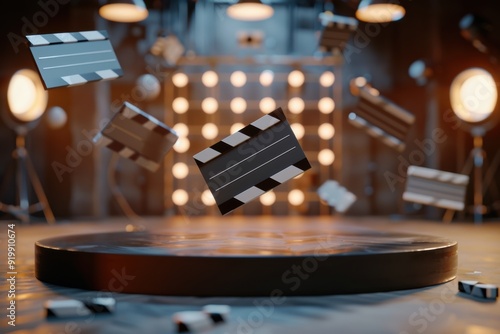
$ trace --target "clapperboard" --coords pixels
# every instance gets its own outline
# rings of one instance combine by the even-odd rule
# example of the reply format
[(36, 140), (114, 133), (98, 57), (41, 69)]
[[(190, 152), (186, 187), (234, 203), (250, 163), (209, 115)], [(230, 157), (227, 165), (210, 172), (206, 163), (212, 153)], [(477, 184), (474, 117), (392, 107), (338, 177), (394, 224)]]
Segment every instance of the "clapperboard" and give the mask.
[(153, 117), (126, 101), (120, 110), (115, 114), (110, 121), (94, 139), (97, 144), (105, 146), (113, 151), (147, 169), (154, 172), (159, 168), (161, 161), (164, 156), (173, 146), (177, 140), (178, 136), (175, 131)]
[(354, 18), (336, 15), (332, 15), (321, 13), (319, 17), (324, 27), (323, 31), (322, 31), (319, 43), (320, 47), (329, 52), (332, 51), (342, 51), (351, 36), (358, 26), (358, 21)]
[(336, 181), (332, 180), (327, 180), (318, 188), (317, 192), (320, 198), (324, 201), (330, 206), (334, 208), (338, 212), (342, 213), (348, 210), (351, 205), (356, 201), (357, 197), (342, 186)]
[(217, 143), (193, 156), (222, 214), (226, 214), (235, 209), (309, 169), (311, 166), (292, 131), (281, 108), (278, 108)]
[(46, 89), (84, 84), (88, 82), (114, 79), (124, 75), (110, 42), (106, 31), (81, 31), (83, 32), (62, 33), (35, 35), (30, 35), (26, 36), (30, 45), (30, 49), (35, 61), (43, 82)]
[(355, 126), (364, 129), (369, 135), (380, 140), (387, 145), (401, 152), (406, 148), (406, 137), (411, 127), (415, 120), (415, 116), (407, 111), (396, 105), (382, 96), (376, 95), (366, 87), (359, 88), (359, 100), (355, 110), (349, 114), (349, 122)]
[(466, 190), (469, 180), (469, 176), (416, 166), (409, 166), (407, 173), (408, 177), (407, 179), (405, 192), (403, 194), (403, 199), (407, 201), (454, 210), (463, 210)]

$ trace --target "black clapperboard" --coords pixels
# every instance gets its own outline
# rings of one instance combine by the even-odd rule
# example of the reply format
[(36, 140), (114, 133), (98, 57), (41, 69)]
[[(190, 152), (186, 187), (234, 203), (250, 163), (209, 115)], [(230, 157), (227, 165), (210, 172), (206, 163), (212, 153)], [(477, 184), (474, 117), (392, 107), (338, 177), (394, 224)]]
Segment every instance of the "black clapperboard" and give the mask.
[(88, 82), (115, 79), (123, 75), (123, 72), (110, 42), (106, 31), (81, 31), (83, 32), (60, 33), (51, 34), (31, 35), (26, 36), (30, 45), (30, 49), (35, 61), (44, 85), (46, 89), (61, 87), (80, 85)]
[(403, 194), (403, 199), (407, 201), (412, 202), (460, 211), (464, 209), (465, 203), (465, 196), (467, 187), (469, 180), (469, 176), (422, 167), (414, 166), (409, 166), (407, 173), (408, 177), (407, 179), (405, 192)]
[(324, 28), (321, 34), (319, 45), (326, 51), (342, 51), (353, 33), (358, 28), (358, 21), (354, 18), (336, 15), (330, 15), (323, 13), (320, 14), (320, 19)]
[(359, 100), (354, 112), (349, 113), (349, 122), (355, 126), (363, 129), (371, 136), (378, 139), (387, 145), (401, 152), (406, 148), (406, 137), (411, 127), (415, 120), (415, 116), (382, 96), (374, 94), (368, 87), (362, 87), (359, 91)]
[(125, 102), (120, 111), (115, 114), (111, 120), (94, 139), (97, 144), (105, 146), (113, 151), (147, 169), (154, 172), (159, 168), (162, 159), (167, 152), (171, 150), (178, 138), (178, 136), (175, 131), (155, 118), (129, 103)]
[(226, 214), (307, 170), (311, 167), (281, 108), (274, 111), (258, 119), (249, 125), (200, 152), (193, 157), (215, 199), (221, 213)]

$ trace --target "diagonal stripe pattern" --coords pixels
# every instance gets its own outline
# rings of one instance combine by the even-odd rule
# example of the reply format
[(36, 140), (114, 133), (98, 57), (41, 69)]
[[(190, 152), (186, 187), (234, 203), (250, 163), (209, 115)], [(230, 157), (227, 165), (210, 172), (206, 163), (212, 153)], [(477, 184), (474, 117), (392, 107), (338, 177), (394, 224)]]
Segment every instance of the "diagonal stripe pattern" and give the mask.
[(444, 208), (455, 210), (464, 210), (464, 205), (466, 189), (469, 181), (469, 176), (416, 166), (409, 166), (407, 173), (408, 176), (405, 191), (402, 198), (407, 201)]
[(178, 136), (175, 131), (153, 117), (126, 101), (120, 110), (94, 139), (97, 144), (102, 145), (133, 161), (139, 165), (153, 172), (157, 170), (163, 157), (173, 146), (177, 140)]
[(30, 46), (30, 50), (34, 59), (46, 89), (79, 85), (94, 81), (98, 81), (114, 79), (123, 75), (123, 72), (112, 47), (106, 31), (82, 31), (78, 32), (32, 35), (26, 36)]
[(358, 21), (354, 18), (336, 15), (328, 15), (323, 13), (319, 15), (324, 28), (321, 34), (319, 42), (320, 47), (329, 52), (334, 51), (341, 52), (344, 48), (351, 36), (358, 27)]
[(268, 191), (311, 168), (307, 159), (291, 129), (281, 108), (280, 108), (252, 122), (242, 129), (216, 143), (193, 156), (222, 214), (228, 213)]
[(388, 146), (393, 148), (401, 152), (406, 148), (406, 137), (415, 119), (414, 115), (396, 105), (392, 102), (379, 95), (376, 95), (366, 87), (360, 88), (359, 100), (354, 112), (349, 113), (349, 122), (356, 127), (364, 129), (371, 136), (378, 139)]

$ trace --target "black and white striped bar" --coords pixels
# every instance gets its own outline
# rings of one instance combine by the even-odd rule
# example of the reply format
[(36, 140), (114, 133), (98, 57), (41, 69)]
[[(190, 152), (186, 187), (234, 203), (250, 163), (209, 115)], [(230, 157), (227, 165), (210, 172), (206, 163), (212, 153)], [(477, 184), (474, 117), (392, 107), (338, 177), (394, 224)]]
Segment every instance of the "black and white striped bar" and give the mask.
[(465, 175), (447, 172), (423, 167), (413, 166), (409, 166), (407, 173), (407, 179), (405, 192), (403, 194), (403, 199), (407, 201), (460, 211), (464, 209), (465, 196), (466, 190), (469, 180), (469, 176)]
[(342, 213), (348, 210), (351, 205), (356, 201), (357, 197), (342, 186), (336, 181), (332, 180), (327, 180), (318, 188), (317, 192), (320, 198), (324, 201), (330, 206), (334, 208), (338, 212)]
[(94, 139), (97, 144), (105, 146), (124, 157), (153, 172), (158, 170), (163, 157), (173, 146), (177, 140), (178, 136), (175, 131), (155, 118), (126, 101), (120, 110)]
[(307, 170), (311, 167), (286, 118), (281, 107), (255, 121), (249, 125), (195, 155), (194, 158), (222, 214), (226, 214)]
[(214, 324), (209, 314), (201, 311), (183, 311), (172, 314), (172, 320), (177, 328), (177, 332), (181, 333), (190, 332), (201, 332), (206, 331), (212, 328)]
[(50, 300), (45, 302), (44, 306), (46, 310), (47, 317), (67, 318), (68, 317), (78, 317), (87, 316), (94, 313), (110, 313), (114, 312), (116, 304), (116, 299), (109, 297), (103, 297), (101, 298), (93, 298), (87, 301), (76, 300), (72, 299), (58, 300)]
[(498, 296), (498, 286), (491, 284), (486, 284), (476, 281), (462, 280), (458, 282), (458, 287), (459, 291), (479, 298), (486, 299), (496, 299)]
[(415, 120), (415, 116), (383, 97), (379, 95), (377, 91), (367, 86), (359, 88), (359, 100), (355, 110), (349, 114), (349, 122), (355, 126), (364, 129), (369, 135), (380, 140), (387, 145), (401, 152), (406, 148), (406, 137), (411, 127)]
[(206, 305), (202, 308), (202, 312), (208, 314), (214, 323), (225, 322), (227, 322), (229, 318), (231, 312), (231, 308), (229, 305), (225, 305), (209, 304), (210, 305)]
[(322, 12), (319, 16), (321, 22), (324, 27), (320, 39), (319, 44), (322, 49), (329, 52), (331, 51), (338, 52), (342, 51), (353, 33), (355, 32), (358, 26), (358, 21), (352, 17), (348, 17), (323, 13)]
[(30, 45), (30, 49), (36, 63), (43, 82), (46, 89), (61, 87), (80, 85), (88, 82), (115, 79), (123, 75), (123, 72), (110, 42), (106, 31), (84, 31), (80, 32), (60, 33), (51, 34), (33, 35), (26, 36)]

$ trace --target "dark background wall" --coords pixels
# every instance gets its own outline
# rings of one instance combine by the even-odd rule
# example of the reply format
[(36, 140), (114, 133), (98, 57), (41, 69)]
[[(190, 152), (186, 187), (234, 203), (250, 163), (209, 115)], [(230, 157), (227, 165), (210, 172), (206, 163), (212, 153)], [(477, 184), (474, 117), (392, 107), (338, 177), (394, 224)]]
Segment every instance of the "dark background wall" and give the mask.
[[(454, 126), (455, 122), (450, 119), (449, 86), (454, 77), (463, 69), (474, 66), (487, 68), (493, 75), (499, 75), (500, 69), (459, 35), (458, 21), (467, 13), (479, 14), (493, 23), (493, 32), (500, 32), (500, 2), (492, 0), (466, 1), (421, 0), (402, 2), (408, 11), (403, 20), (384, 26), (367, 38), (355, 35), (351, 43), (359, 49), (341, 66), (342, 135), (339, 139), (342, 143), (341, 171), (335, 177), (359, 197), (349, 214), (410, 214), (438, 218), (442, 212), (403, 203), (400, 197), (405, 183), (397, 181), (392, 188), (386, 178), (391, 172), (404, 178), (405, 162), (421, 155), (422, 150), (415, 142), (431, 138), (432, 131), (440, 127), (448, 138), (425, 157), (422, 165), (456, 172), (460, 171), (472, 146), (472, 139), (468, 133)], [(66, 126), (57, 130), (50, 129), (44, 119), (29, 135), (28, 146), (56, 217), (89, 216), (104, 216), (121, 213), (109, 192), (106, 167), (110, 158), (109, 152), (96, 149), (81, 159), (71, 171), (58, 178), (53, 169), (53, 163), (66, 161), (69, 151), (76, 148), (87, 140), (86, 133), (99, 129), (99, 122), (111, 116), (110, 104), (123, 99), (123, 94), (133, 90), (135, 78), (151, 65), (146, 62), (144, 55), (160, 29), (159, 11), (153, 11), (146, 22), (132, 25), (108, 23), (97, 16), (98, 1), (41, 1), (7, 2), (8, 10), (2, 11), (2, 25), (0, 82), (2, 89), (2, 113), (6, 110), (5, 91), (9, 78), (18, 68), (35, 68), (25, 44), (11, 43), (14, 33), (19, 39), (23, 34), (102, 29), (107, 29), (126, 75), (122, 78), (109, 83), (99, 83), (66, 89), (54, 89), (49, 92), (49, 106), (59, 105), (67, 111), (69, 119)], [(167, 1), (162, 30), (177, 34), (190, 53), (203, 56), (232, 55), (243, 57), (261, 54), (312, 56), (316, 51), (319, 25), (315, 17), (324, 7), (323, 1), (283, 1), (275, 5), (275, 18), (264, 23), (237, 23), (224, 16), (225, 4), (202, 1)], [(407, 150), (401, 154), (372, 139), (346, 122), (345, 117), (355, 104), (355, 98), (350, 95), (348, 87), (350, 79), (360, 75), (366, 76), (381, 93), (416, 115), (417, 121), (409, 136)], [(165, 199), (163, 172), (150, 174), (132, 164), (122, 163), (118, 168), (117, 177), (123, 191), (133, 208), (140, 214), (163, 214)], [(3, 182), (2, 201), (12, 203), (15, 199), (13, 177), (8, 171), (10, 155), (15, 143), (14, 133), (1, 122), (0, 127), (0, 176), (9, 182)], [(427, 86), (418, 86), (408, 75), (408, 66), (420, 57), (433, 62), (435, 75)], [(264, 31), (265, 37), (262, 47), (256, 50), (240, 49), (234, 35), (235, 29)], [(498, 151), (499, 126), (486, 134), (485, 145), (488, 156), (492, 159)], [(358, 1), (335, 1), (335, 12), (352, 17)], [(141, 106), (161, 118), (164, 98), (159, 98)], [(499, 35), (492, 33), (491, 39), (499, 46)], [(489, 195), (486, 199), (490, 204), (499, 198)], [(494, 180), (493, 185), (499, 186), (500, 173)], [(358, 30), (366, 32), (366, 25), (361, 23)], [(170, 73), (173, 69), (161, 68), (162, 73)], [(151, 1), (147, 3), (152, 9), (158, 2)]]

